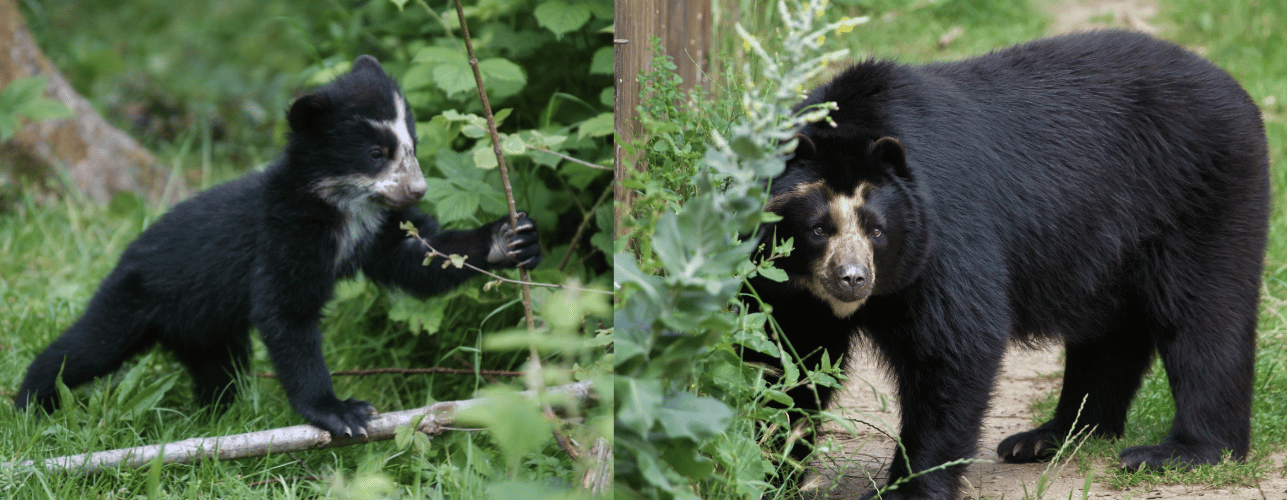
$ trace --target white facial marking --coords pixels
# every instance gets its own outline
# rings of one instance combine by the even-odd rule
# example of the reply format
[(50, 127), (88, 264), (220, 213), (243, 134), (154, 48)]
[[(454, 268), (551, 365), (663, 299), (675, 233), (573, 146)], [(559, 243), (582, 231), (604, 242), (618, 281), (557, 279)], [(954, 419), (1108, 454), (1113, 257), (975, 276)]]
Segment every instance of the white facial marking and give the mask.
[(415, 154), (415, 144), (407, 125), (406, 102), (400, 95), (395, 94), (393, 98), (396, 114), (393, 120), (369, 120), (372, 125), (390, 130), (397, 139), (391, 167), (378, 177), (372, 187), (375, 191), (389, 198), (397, 197), (396, 191), (404, 188), (412, 190), (424, 190), (426, 185)]
[(368, 240), (384, 222), (387, 209), (371, 200), (369, 196), (374, 180), (362, 174), (352, 174), (345, 176), (322, 179), (313, 188), (313, 192), (339, 210), (343, 218), (342, 224), (333, 235), (337, 241), (337, 251), (335, 262), (337, 272), (341, 269), (342, 265), (355, 254), (359, 243)]

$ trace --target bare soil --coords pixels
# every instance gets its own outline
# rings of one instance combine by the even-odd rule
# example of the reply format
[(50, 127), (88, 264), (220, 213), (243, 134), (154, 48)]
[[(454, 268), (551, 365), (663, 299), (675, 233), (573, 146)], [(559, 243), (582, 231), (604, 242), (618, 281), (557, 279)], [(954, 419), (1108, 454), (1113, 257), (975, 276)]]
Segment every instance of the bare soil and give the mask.
[[(1008, 464), (999, 462), (994, 449), (1004, 437), (1036, 427), (1030, 408), (1034, 400), (1059, 389), (1062, 370), (1061, 347), (1052, 347), (1032, 350), (1012, 346), (1007, 354), (993, 394), (992, 406), (983, 423), (978, 454), (974, 458), (989, 462), (971, 464), (967, 470), (965, 499), (1083, 498), (1084, 480), (1073, 463), (1039, 464)], [(841, 449), (813, 463), (815, 473), (806, 482), (805, 490), (830, 491), (825, 497), (833, 499), (853, 498), (885, 480), (894, 449), (893, 435), (897, 435), (899, 414), (891, 385), (885, 373), (874, 360), (875, 354), (864, 345), (851, 352), (854, 362), (849, 372), (850, 382), (844, 392), (840, 393), (835, 406), (857, 430), (851, 433), (836, 424), (827, 425), (824, 431)], [(1204, 500), (1287, 499), (1287, 478), (1275, 475), (1262, 479), (1259, 487), (1223, 488), (1199, 485), (1152, 486), (1125, 491), (1102, 483), (1092, 483), (1085, 498), (1098, 499), (1128, 498), (1158, 500), (1197, 498)], [(1094, 467), (1098, 477), (1118, 464), (1102, 459)], [(1049, 487), (1043, 495), (1037, 496), (1037, 484), (1044, 473)], [(1272, 456), (1273, 464), (1283, 464), (1284, 453)]]

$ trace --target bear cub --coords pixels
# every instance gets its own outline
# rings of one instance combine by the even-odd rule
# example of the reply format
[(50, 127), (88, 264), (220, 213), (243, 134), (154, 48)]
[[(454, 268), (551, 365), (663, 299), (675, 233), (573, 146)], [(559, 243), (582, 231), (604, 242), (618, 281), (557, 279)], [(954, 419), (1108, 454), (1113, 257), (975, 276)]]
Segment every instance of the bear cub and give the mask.
[(441, 260), (422, 266), (427, 249), (398, 226), (408, 220), (434, 249), (444, 254), (460, 254), (478, 268), (535, 267), (541, 259), (536, 226), (524, 214), (513, 228), (506, 217), (473, 230), (441, 231), (435, 220), (415, 207), (427, 189), (416, 155), (415, 120), (397, 85), (372, 56), (360, 56), (348, 74), (294, 101), (287, 114), (291, 131), (283, 156), (265, 170), (210, 189), (176, 206), (133, 241), (91, 299), (82, 317), (32, 362), (15, 400), (19, 410), (34, 405), (51, 412), (59, 406), (56, 377), (72, 388), (115, 370), (127, 359), (157, 343), (172, 351), (192, 375), (199, 404), (223, 407), (236, 398), (235, 371), (246, 367), (250, 351), (249, 328), (257, 327), (293, 409), (311, 423), (338, 436), (363, 436), (375, 408), (361, 399), (337, 399), (321, 349), (320, 316), (337, 280), (352, 277), (359, 269), (370, 279), (423, 297), (447, 291), (478, 274), (473, 270), (441, 267)]
[[(751, 283), (771, 307), (787, 341), (812, 365), (824, 350), (833, 358), (848, 354), (856, 335), (866, 336), (892, 373), (901, 410), (901, 449), (894, 453), (889, 484), (953, 460), (976, 457), (979, 431), (1007, 343), (1061, 342), (1067, 351), (1063, 389), (1053, 419), (1032, 430), (1007, 437), (996, 451), (1007, 462), (1047, 461), (1074, 427), (1111, 438), (1123, 435), (1128, 407), (1155, 354), (1163, 360), (1176, 408), (1170, 431), (1160, 443), (1128, 447), (1119, 453), (1123, 467), (1156, 469), (1218, 463), (1225, 454), (1242, 461), (1248, 453), (1258, 298), (1269, 216), (1268, 152), (1260, 112), (1248, 94), (1223, 70), (1178, 46), (1141, 34), (1107, 31), (1038, 40), (958, 62), (907, 65), (875, 60), (858, 63), (809, 93), (801, 107), (834, 100), (833, 124), (818, 122), (801, 129), (797, 151), (771, 185), (767, 209), (783, 218), (762, 228), (763, 238), (794, 238), (795, 251), (777, 264), (790, 278), (781, 284), (758, 277)], [(965, 466), (960, 465), (918, 476), (881, 495), (885, 498), (954, 498)], [(796, 407), (812, 413), (828, 405), (832, 389), (800, 387), (790, 393)], [(774, 365), (777, 360), (749, 351), (745, 358)], [(796, 444), (792, 455), (803, 460), (812, 447)]]

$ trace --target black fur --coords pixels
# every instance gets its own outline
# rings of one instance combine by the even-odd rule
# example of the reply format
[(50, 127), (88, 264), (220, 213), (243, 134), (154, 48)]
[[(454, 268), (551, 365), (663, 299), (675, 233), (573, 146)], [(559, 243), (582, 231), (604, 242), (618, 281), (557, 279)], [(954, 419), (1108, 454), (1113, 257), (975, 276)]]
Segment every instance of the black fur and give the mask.
[[(901, 441), (907, 456), (896, 452), (889, 482), (943, 463), (975, 456), (981, 422), (1007, 342), (1061, 339), (1068, 350), (1063, 390), (1053, 421), (1003, 440), (997, 453), (1010, 463), (1047, 459), (1070, 428), (1084, 396), (1088, 396), (1078, 424), (1108, 438), (1122, 435), (1128, 406), (1155, 352), (1163, 358), (1177, 409), (1170, 433), (1157, 445), (1133, 446), (1120, 452), (1123, 465), (1131, 468), (1216, 463), (1226, 451), (1239, 461), (1247, 455), (1258, 299), (1269, 208), (1268, 155), (1258, 108), (1234, 79), (1212, 64), (1172, 44), (1138, 34), (1109, 31), (1038, 40), (965, 61), (914, 66), (875, 61), (858, 64), (813, 91), (802, 105), (835, 100), (835, 129), (823, 122), (805, 127), (801, 150), (773, 183), (771, 208), (786, 218), (764, 232), (795, 239), (796, 252), (780, 264), (793, 278), (792, 284), (753, 281), (798, 353), (845, 355), (859, 331), (871, 340), (896, 378), (901, 410)], [(883, 223), (883, 242), (875, 242), (875, 291), (850, 318), (837, 318), (830, 306), (799, 285), (822, 243), (809, 232), (821, 201), (785, 196), (793, 187), (821, 179), (837, 193), (850, 193), (859, 182), (875, 183), (860, 216)], [(883, 498), (951, 498), (957, 496), (962, 466), (913, 478)], [(802, 388), (791, 393), (798, 408), (818, 410), (812, 391)], [(832, 398), (831, 389), (817, 387), (822, 407)], [(754, 353), (747, 359), (774, 362)]]
[[(318, 321), (336, 280), (351, 277), (360, 269), (371, 279), (424, 297), (450, 290), (476, 274), (471, 270), (422, 264), (427, 249), (399, 228), (400, 221), (411, 221), (426, 240), (441, 253), (467, 255), (467, 262), (482, 267), (535, 267), (541, 258), (535, 225), (524, 216), (515, 232), (505, 218), (468, 231), (440, 231), (436, 222), (413, 205), (424, 193), (424, 182), (409, 144), (404, 159), (412, 175), (383, 198), (358, 181), (378, 177), (393, 169), (399, 140), (389, 129), (372, 123), (394, 121), (403, 102), (395, 83), (372, 57), (362, 56), (348, 75), (295, 101), (288, 115), (292, 130), (284, 155), (266, 170), (211, 189), (173, 208), (130, 245), (89, 303), (83, 316), (34, 360), (15, 401), (19, 410), (33, 404), (51, 412), (59, 405), (54, 379), (60, 374), (70, 388), (115, 370), (122, 362), (158, 342), (174, 353), (192, 374), (200, 404), (224, 406), (236, 398), (235, 371), (246, 365), (250, 350), (248, 329), (258, 328), (293, 408), (310, 422), (337, 435), (361, 435), (374, 409), (363, 400), (337, 400), (322, 353)], [(414, 139), (414, 119), (403, 103), (406, 126)]]

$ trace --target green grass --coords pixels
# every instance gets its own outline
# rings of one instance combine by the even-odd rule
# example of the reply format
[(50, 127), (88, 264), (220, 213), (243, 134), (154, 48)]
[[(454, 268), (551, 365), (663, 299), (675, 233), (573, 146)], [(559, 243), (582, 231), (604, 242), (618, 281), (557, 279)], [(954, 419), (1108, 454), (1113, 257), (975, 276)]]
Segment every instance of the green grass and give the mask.
[[(1254, 484), (1257, 477), (1282, 472), (1281, 465), (1267, 458), (1287, 446), (1287, 399), (1282, 395), (1287, 383), (1287, 202), (1287, 113), (1287, 36), (1280, 27), (1287, 25), (1287, 3), (1256, 1), (1222, 2), (1218, 6), (1198, 0), (1162, 0), (1159, 15), (1149, 21), (1161, 29), (1160, 36), (1192, 48), (1232, 74), (1244, 86), (1263, 111), (1270, 150), (1274, 201), (1264, 277), (1256, 370), (1252, 447), (1247, 462), (1200, 467), (1189, 473), (1126, 473), (1115, 467), (1095, 471), (1095, 480), (1120, 488), (1149, 484), (1205, 484), (1217, 487)], [(908, 63), (967, 57), (1050, 34), (1050, 14), (1030, 3), (957, 0), (897, 2), (878, 0), (835, 0), (829, 12), (833, 19), (871, 15), (871, 21), (847, 33), (828, 33), (824, 49), (848, 48), (855, 59), (871, 57), (892, 58)], [(1120, 448), (1159, 441), (1169, 429), (1174, 408), (1164, 373), (1159, 363), (1144, 383), (1130, 411), (1126, 436), (1116, 441), (1090, 439), (1074, 458), (1084, 475), (1100, 463), (1115, 463)], [(741, 21), (751, 32), (763, 36), (776, 22), (776, 2), (727, 0), (717, 18), (726, 27), (718, 41), (720, 55), (739, 64), (745, 59), (731, 22)], [(1050, 418), (1058, 391), (1035, 405), (1034, 423)], [(964, 32), (945, 47), (939, 44), (939, 37), (956, 26)]]

